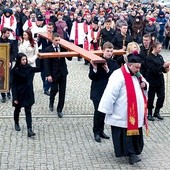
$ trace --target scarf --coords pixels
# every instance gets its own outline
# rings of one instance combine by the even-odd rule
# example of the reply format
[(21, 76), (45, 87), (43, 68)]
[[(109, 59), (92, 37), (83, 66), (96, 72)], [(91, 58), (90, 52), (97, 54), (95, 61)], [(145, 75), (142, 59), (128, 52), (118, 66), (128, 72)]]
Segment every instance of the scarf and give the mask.
[[(5, 20), (5, 15), (3, 14), (1, 18), (2, 23), (1, 21), (2, 24), (0, 25), (0, 29), (1, 31), (4, 26)], [(14, 15), (11, 15), (10, 18), (10, 26), (11, 28), (14, 23)]]
[[(138, 113), (137, 102), (135, 90), (132, 78), (130, 74), (126, 71), (125, 66), (122, 66), (121, 69), (125, 80), (127, 96), (127, 113), (128, 111), (127, 120), (127, 136), (139, 135), (138, 122)], [(147, 134), (148, 132), (148, 128), (146, 120), (147, 108), (147, 102), (146, 97), (143, 92), (142, 92), (144, 100), (144, 104), (145, 116), (145, 123), (147, 130)]]

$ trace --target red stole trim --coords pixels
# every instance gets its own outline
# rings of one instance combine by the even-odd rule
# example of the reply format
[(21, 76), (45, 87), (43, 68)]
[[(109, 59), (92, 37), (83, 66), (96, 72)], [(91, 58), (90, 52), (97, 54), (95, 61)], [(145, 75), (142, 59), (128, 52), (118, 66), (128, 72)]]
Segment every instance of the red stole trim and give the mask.
[[(88, 39), (87, 36), (84, 41), (84, 48), (85, 50), (89, 50), (89, 46)], [(88, 35), (88, 26), (85, 21), (83, 24), (84, 30), (84, 32), (88, 37), (87, 33)]]
[[(5, 20), (5, 18), (4, 13), (1, 18), (2, 20), (2, 22), (0, 23), (2, 23), (0, 27), (0, 29), (1, 31), (4, 26)], [(11, 15), (10, 18), (10, 26), (11, 28), (14, 23), (14, 15)]]
[(28, 19), (28, 28), (30, 29), (32, 27), (32, 23), (30, 19)]
[(77, 45), (78, 45), (78, 23), (79, 22), (75, 21), (75, 37), (74, 44)]
[(137, 102), (136, 97), (135, 90), (132, 78), (130, 74), (126, 71), (125, 66), (122, 66), (121, 69), (125, 80), (127, 96), (127, 113), (128, 111), (127, 120), (127, 136), (138, 135), (139, 135), (138, 122), (138, 113)]
[[(148, 122), (147, 115), (147, 105), (148, 103), (147, 98), (144, 93), (144, 89), (141, 89), (142, 91), (143, 96), (144, 100), (144, 120), (146, 131), (146, 136), (150, 135), (149, 134)], [(138, 77), (140, 83), (141, 81), (142, 83), (142, 81), (141, 77)]]

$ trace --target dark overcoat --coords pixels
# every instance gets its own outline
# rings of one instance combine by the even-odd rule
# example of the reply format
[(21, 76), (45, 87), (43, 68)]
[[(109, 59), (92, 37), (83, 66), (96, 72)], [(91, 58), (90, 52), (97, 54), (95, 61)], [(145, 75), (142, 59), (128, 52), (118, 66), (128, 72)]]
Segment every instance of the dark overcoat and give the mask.
[(33, 83), (34, 73), (40, 71), (39, 68), (33, 67), (31, 67), (28, 63), (27, 65), (18, 67), (14, 67), (12, 70), (12, 76), (13, 74), (12, 83), (12, 92), (13, 102), (13, 106), (15, 106), (14, 101), (15, 100), (17, 100), (19, 105), (22, 107), (32, 106), (35, 102), (34, 95), (33, 87)]
[(109, 72), (107, 74), (106, 72), (102, 66), (102, 64), (98, 64), (97, 66), (97, 70), (96, 74), (93, 70), (93, 68), (91, 64), (90, 66), (89, 77), (92, 81), (91, 84), (90, 99), (94, 101), (100, 101), (101, 98), (108, 82), (110, 76), (113, 72), (113, 71), (117, 69), (118, 67), (117, 61), (113, 59), (109, 59), (105, 61), (107, 62), (109, 68)]

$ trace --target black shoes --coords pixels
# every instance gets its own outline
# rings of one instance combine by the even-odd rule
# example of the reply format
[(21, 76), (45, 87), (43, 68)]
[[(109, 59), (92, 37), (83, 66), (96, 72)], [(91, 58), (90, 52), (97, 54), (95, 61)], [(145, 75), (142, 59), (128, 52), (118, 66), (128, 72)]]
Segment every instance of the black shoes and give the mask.
[(154, 114), (154, 117), (160, 120), (161, 120), (165, 119), (161, 116), (159, 115), (161, 114)]
[(7, 97), (10, 101), (11, 97), (11, 94), (9, 93), (7, 93)]
[(154, 121), (155, 120), (152, 115), (148, 115), (148, 117), (147, 117), (149, 121)]
[(137, 155), (133, 154), (134, 155), (129, 156), (129, 164), (133, 165), (133, 164), (141, 161), (141, 160)]
[(101, 142), (101, 138), (99, 134), (95, 134), (94, 137), (96, 142), (100, 143)]
[(81, 61), (81, 57), (77, 57), (79, 58), (76, 60)]
[(49, 106), (50, 111), (53, 111), (54, 105), (52, 101), (51, 103), (50, 101)]
[(62, 118), (63, 117), (63, 113), (61, 112), (57, 112), (59, 118)]
[(50, 105), (49, 106), (50, 111), (53, 111), (53, 107), (54, 106)]
[(2, 103), (5, 103), (6, 101), (6, 97), (3, 97), (1, 100)]
[(31, 137), (36, 135), (32, 130), (30, 127), (28, 130), (28, 137)]
[(95, 141), (100, 143), (101, 142), (101, 138), (106, 139), (110, 139), (109, 135), (108, 137), (104, 132), (99, 134), (98, 133), (94, 134)]
[(48, 91), (44, 91), (44, 94), (48, 96), (50, 96), (50, 92)]
[(104, 132), (100, 134), (100, 137), (104, 139), (110, 139), (109, 135), (108, 137)]
[(161, 116), (160, 115), (160, 108), (155, 108), (154, 117), (160, 120), (161, 120), (165, 119)]
[(21, 129), (19, 125), (20, 124), (15, 123), (15, 129), (16, 131), (20, 131)]

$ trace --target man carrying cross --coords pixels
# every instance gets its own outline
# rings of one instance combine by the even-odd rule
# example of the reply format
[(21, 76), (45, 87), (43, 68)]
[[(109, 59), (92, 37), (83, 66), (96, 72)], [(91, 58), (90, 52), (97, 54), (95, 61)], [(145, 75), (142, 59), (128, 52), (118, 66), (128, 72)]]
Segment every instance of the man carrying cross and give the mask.
[[(59, 92), (59, 98), (57, 108), (57, 113), (59, 118), (62, 118), (63, 116), (62, 110), (63, 110), (65, 99), (66, 85), (68, 72), (67, 67), (67, 65), (64, 57), (60, 58), (49, 58), (45, 59), (45, 73), (48, 81), (51, 82), (50, 99), (49, 108), (52, 112), (53, 111), (54, 105), (55, 95), (56, 97), (57, 92)], [(52, 36), (52, 45), (51, 45), (45, 49), (45, 52), (62, 52), (66, 50), (59, 45), (60, 39), (58, 33), (54, 33)], [(72, 60), (72, 58), (68, 58), (68, 60)]]

